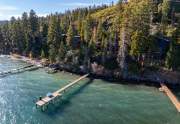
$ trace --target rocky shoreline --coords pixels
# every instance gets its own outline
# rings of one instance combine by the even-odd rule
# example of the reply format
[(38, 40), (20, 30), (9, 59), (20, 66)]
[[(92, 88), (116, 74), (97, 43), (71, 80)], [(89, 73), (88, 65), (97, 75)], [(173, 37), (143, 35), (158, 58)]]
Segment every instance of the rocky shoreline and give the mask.
[[(101, 66), (93, 63), (91, 65), (91, 69), (87, 69), (86, 67), (79, 66), (75, 66), (65, 63), (67, 64), (60, 63), (62, 64), (44, 64), (44, 60), (34, 59), (33, 60), (23, 56), (17, 55), (11, 55), (11, 57), (14, 57), (24, 61), (28, 60), (28, 62), (33, 62), (31, 63), (37, 64), (38, 62), (38, 65), (41, 64), (47, 67), (55, 69), (59, 71), (64, 71), (80, 75), (88, 73), (90, 73), (90, 77), (94, 78), (101, 79), (112, 82), (116, 83), (120, 82), (126, 84), (133, 84), (146, 85), (151, 86), (160, 87), (160, 82), (166, 83), (167, 85), (171, 87), (180, 88), (180, 73), (162, 69), (160, 70), (155, 71), (145, 70), (143, 74), (140, 75), (136, 74), (128, 74), (128, 75), (125, 79), (122, 75), (118, 70), (108, 70)], [(25, 58), (27, 59), (24, 59)]]
[[(94, 72), (92, 69), (88, 71), (84, 71), (80, 70), (80, 66), (79, 68), (72, 67), (72, 66), (64, 67), (64, 65), (60, 65), (59, 71), (60, 70), (66, 71), (68, 72), (82, 75), (90, 72), (91, 77), (101, 79), (108, 81), (117, 83), (117, 82), (121, 81), (122, 83), (125, 82), (124, 84), (141, 84), (145, 85), (158, 87), (160, 86), (160, 82), (162, 82), (166, 84), (171, 87), (173, 87), (180, 88), (180, 74), (177, 72), (173, 72), (162, 70), (156, 71), (158, 72), (148, 71), (150, 70), (145, 71), (143, 75), (134, 75), (130, 74), (125, 78), (122, 77), (121, 74), (116, 71), (111, 71), (104, 69), (101, 74)], [(170, 77), (173, 76), (175, 77)]]

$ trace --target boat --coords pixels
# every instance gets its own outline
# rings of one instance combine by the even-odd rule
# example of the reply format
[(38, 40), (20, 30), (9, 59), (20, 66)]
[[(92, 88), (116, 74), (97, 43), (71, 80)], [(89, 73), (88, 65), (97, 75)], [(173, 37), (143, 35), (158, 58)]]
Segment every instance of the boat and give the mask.
[(57, 73), (57, 70), (53, 68), (49, 68), (47, 71), (48, 74), (52, 74)]

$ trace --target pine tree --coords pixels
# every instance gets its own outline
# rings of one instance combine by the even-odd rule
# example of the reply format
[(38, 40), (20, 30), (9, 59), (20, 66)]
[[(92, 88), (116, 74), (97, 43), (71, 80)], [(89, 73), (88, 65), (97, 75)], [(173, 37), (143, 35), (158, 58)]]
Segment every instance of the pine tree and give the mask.
[(32, 48), (31, 47), (32, 55), (33, 57), (37, 57), (40, 56), (41, 52), (42, 45), (40, 32), (39, 27), (40, 27), (39, 24), (38, 18), (34, 10), (31, 10), (29, 14), (29, 20), (30, 34), (31, 32), (30, 36)]
[(50, 44), (49, 49), (49, 59), (51, 63), (52, 63), (56, 62), (57, 53), (55, 49), (55, 46), (52, 44)]
[(35, 34), (38, 30), (39, 26), (38, 22), (38, 18), (34, 10), (31, 10), (29, 14), (29, 23), (31, 31), (33, 34), (34, 36)]
[(141, 32), (136, 31), (132, 36), (131, 39), (131, 46), (130, 55), (135, 56), (136, 57), (140, 55), (140, 53), (145, 52), (146, 45), (147, 45), (146, 41), (147, 41), (145, 37), (142, 36), (145, 35)]
[(80, 10), (78, 13), (77, 28), (78, 34), (80, 34), (82, 26), (82, 18), (81, 17), (82, 15)]
[(22, 15), (22, 19), (21, 17), (22, 22), (22, 26), (24, 29), (24, 31), (28, 31), (27, 30), (29, 24), (28, 23), (28, 15), (25, 11)]
[(20, 20), (21, 19), (16, 20), (12, 19), (11, 22), (11, 40), (13, 44), (13, 47), (15, 51), (16, 52), (20, 54), (22, 54), (25, 48), (25, 38), (22, 26)]
[(59, 48), (57, 60), (61, 62), (64, 60), (66, 53), (66, 48), (64, 43), (63, 42), (62, 40)]
[(44, 50), (42, 48), (41, 53), (41, 57), (42, 59), (46, 57)]
[(162, 7), (161, 6), (162, 10), (162, 17), (161, 21), (163, 26), (166, 26), (168, 23), (168, 18), (170, 11), (171, 7), (170, 6), (170, 1), (168, 0), (163, 0)]
[(82, 20), (81, 30), (80, 28), (80, 33), (81, 41), (84, 42), (84, 26), (85, 22), (83, 21)]
[(29, 47), (31, 46), (30, 43), (31, 45), (30, 41), (31, 43), (30, 38), (30, 28), (29, 24), (28, 15), (25, 11), (22, 15), (21, 20), (22, 32), (23, 30), (22, 35), (23, 35), (23, 39), (22, 43), (23, 41), (25, 45), (24, 50), (23, 54), (24, 53), (26, 53), (26, 55), (29, 53), (31, 48)]
[(41, 26), (40, 30), (41, 36), (42, 48), (44, 52), (46, 57), (48, 56), (48, 45), (47, 41), (48, 29), (48, 24), (44, 22), (41, 24)]
[(92, 26), (92, 20), (89, 13), (88, 12), (87, 18), (84, 25), (84, 39), (86, 43), (90, 42), (92, 35), (92, 28), (91, 30)]
[(178, 28), (174, 28), (172, 26), (169, 30), (169, 33), (167, 33), (170, 38), (171, 38), (170, 47), (167, 53), (166, 59), (165, 63), (167, 68), (174, 70), (178, 68), (179, 66), (180, 68), (180, 60), (178, 56), (180, 55), (180, 51), (178, 45), (178, 35), (179, 37), (178, 33), (179, 33), (177, 29)]
[(97, 31), (97, 39), (98, 41), (102, 41), (103, 33), (103, 27), (102, 20), (100, 20), (98, 24)]
[(0, 52), (1, 54), (4, 53), (4, 40), (2, 30), (0, 26)]
[(69, 27), (67, 34), (67, 40), (66, 38), (67, 46), (70, 47), (71, 47), (74, 35), (74, 32), (72, 24), (70, 24)]
[(51, 62), (55, 62), (57, 55), (58, 51), (61, 38), (61, 34), (60, 27), (59, 19), (54, 16), (52, 16), (50, 20), (50, 22), (48, 32), (48, 45), (50, 46), (49, 49), (49, 57), (51, 61)]

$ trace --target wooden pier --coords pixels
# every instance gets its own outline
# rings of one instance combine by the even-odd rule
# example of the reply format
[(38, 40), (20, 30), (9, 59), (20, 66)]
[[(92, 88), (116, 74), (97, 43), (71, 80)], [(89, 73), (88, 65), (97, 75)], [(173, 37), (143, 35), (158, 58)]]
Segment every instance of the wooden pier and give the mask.
[(38, 101), (36, 103), (36, 107), (41, 107), (44, 111), (45, 107), (46, 106), (51, 103), (54, 103), (56, 99), (57, 99), (62, 96), (63, 93), (74, 85), (76, 84), (81, 80), (89, 76), (89, 74), (87, 74), (79, 78), (71, 83), (70, 83), (62, 88), (58, 90), (51, 94), (53, 95), (51, 97), (47, 96), (43, 98), (42, 98)]
[(167, 94), (167, 95), (170, 99), (172, 103), (173, 103), (179, 113), (180, 111), (180, 104), (177, 98), (176, 97), (171, 91), (164, 83), (160, 83), (161, 87), (160, 89), (159, 87), (159, 90)]
[(30, 71), (35, 70), (40, 68), (40, 66), (28, 65), (29, 66), (20, 67), (22, 68), (13, 69), (6, 71), (0, 72), (0, 77), (8, 76), (8, 75), (20, 73), (27, 71)]

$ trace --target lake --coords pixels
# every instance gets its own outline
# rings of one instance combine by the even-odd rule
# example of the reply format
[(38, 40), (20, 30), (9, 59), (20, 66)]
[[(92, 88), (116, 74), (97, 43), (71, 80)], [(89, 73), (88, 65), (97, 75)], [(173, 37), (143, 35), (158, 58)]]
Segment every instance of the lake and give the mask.
[[(43, 112), (35, 107), (35, 103), (40, 96), (45, 96), (48, 92), (52, 92), (62, 87), (80, 76), (76, 75), (72, 75), (68, 73), (47, 74), (45, 69), (40, 69), (35, 71), (29, 71), (22, 73), (11, 75), (4, 77), (0, 77), (0, 124), (111, 124), (176, 124), (180, 124), (180, 115), (176, 109), (167, 96), (154, 87), (150, 87), (141, 85), (123, 85), (119, 82), (113, 83), (98, 79), (91, 80), (87, 79), (82, 80), (79, 84), (72, 88), (67, 92), (63, 96), (59, 103), (53, 106), (50, 106), (47, 111)], [(27, 63), (0, 56), (0, 71), (4, 71), (25, 66)]]

